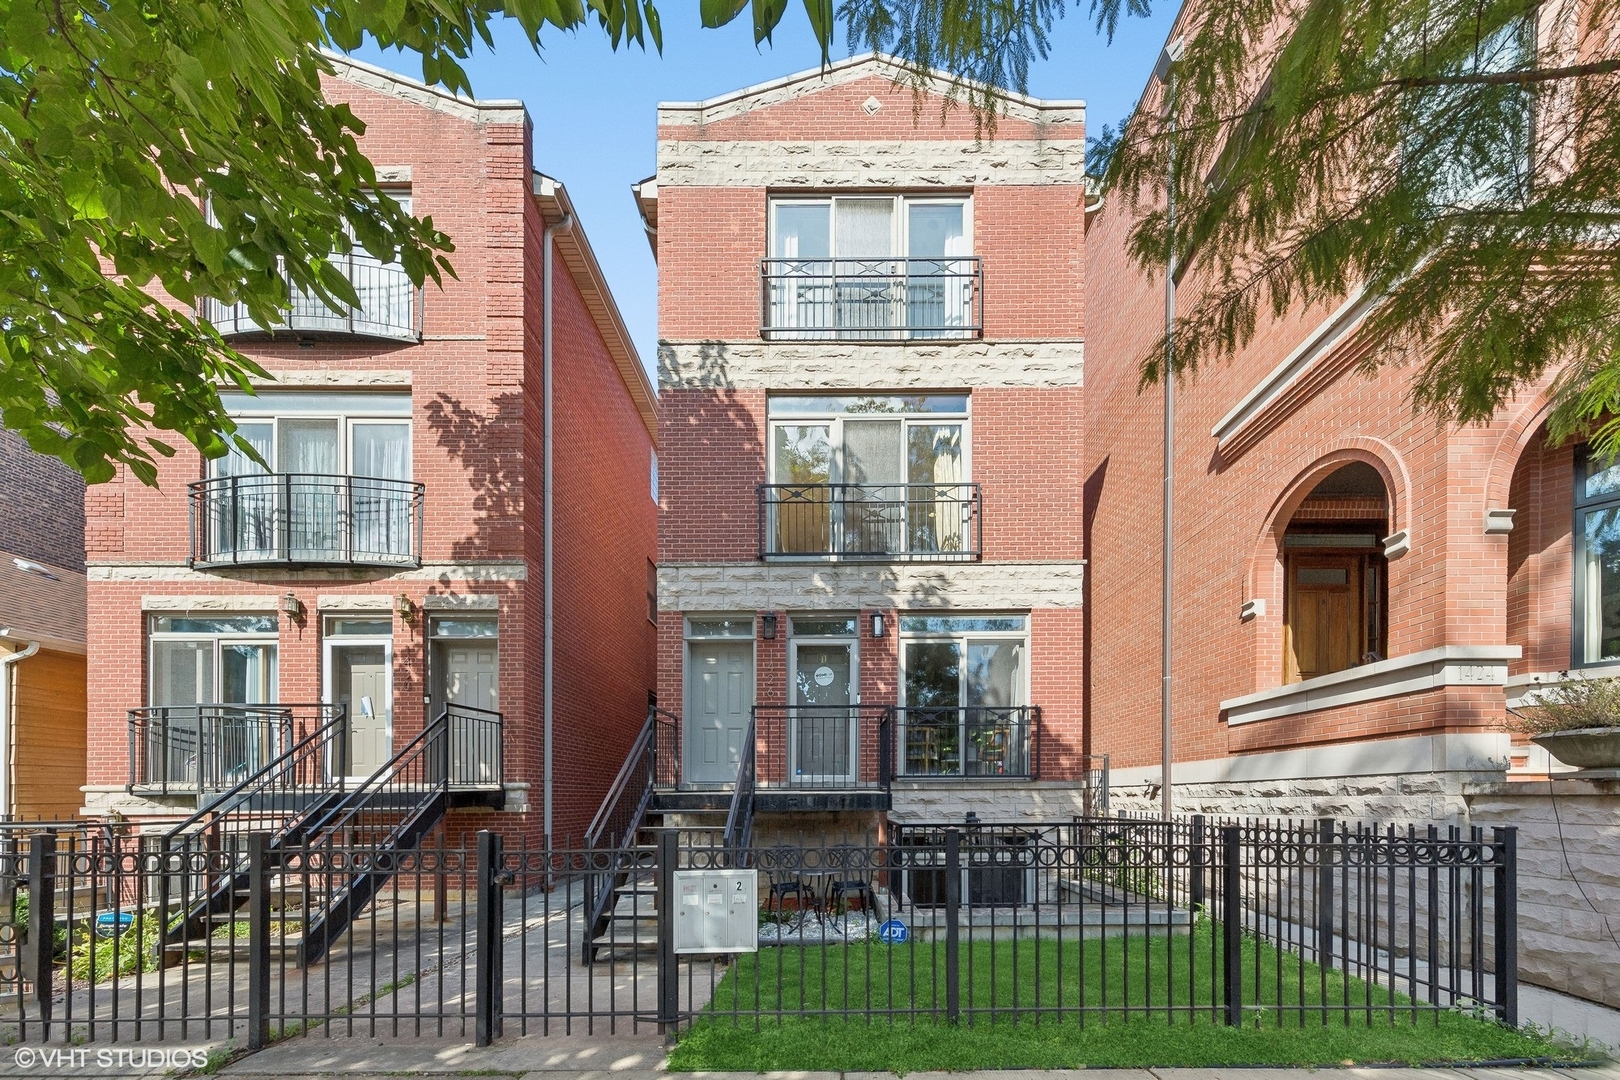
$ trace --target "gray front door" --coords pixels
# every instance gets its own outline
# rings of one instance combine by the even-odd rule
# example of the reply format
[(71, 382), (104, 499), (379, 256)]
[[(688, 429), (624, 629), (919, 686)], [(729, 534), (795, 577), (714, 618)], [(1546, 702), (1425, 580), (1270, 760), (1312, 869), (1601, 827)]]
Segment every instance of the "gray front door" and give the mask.
[(683, 754), (685, 781), (698, 784), (733, 783), (747, 729), (754, 690), (753, 650), (751, 642), (689, 642), (688, 704), (685, 711), (686, 743)]
[(350, 777), (370, 776), (389, 760), (390, 754), (391, 701), (389, 672), (390, 648), (386, 644), (341, 644), (332, 645), (333, 671), (333, 700), (347, 706), (348, 738), (342, 749), (344, 759), (337, 770)]
[[(434, 642), (446, 704), (462, 705), (493, 712), (498, 710), (498, 641), (492, 638)], [(452, 782), (466, 784), (493, 784), (499, 782), (497, 730), (489, 720), (459, 714), (451, 717)]]

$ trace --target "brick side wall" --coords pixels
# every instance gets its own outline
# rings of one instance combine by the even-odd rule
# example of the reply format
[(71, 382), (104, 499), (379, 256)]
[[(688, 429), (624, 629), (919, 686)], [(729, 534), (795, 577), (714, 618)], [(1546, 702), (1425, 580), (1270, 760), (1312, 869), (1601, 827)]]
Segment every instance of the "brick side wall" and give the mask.
[(80, 476), (60, 460), (33, 452), (19, 435), (0, 427), (0, 551), (65, 569), (83, 572), (85, 555), (85, 484)]
[[(498, 605), (500, 705), (505, 717), (505, 779), (530, 784), (528, 815), (456, 813), (448, 829), (453, 837), (490, 824), (537, 841), (542, 825), (542, 572), (540, 519), (541, 363), (540, 213), (530, 191), (532, 145), (524, 124), (476, 124), (336, 79), (325, 88), (368, 123), (361, 147), (378, 167), (410, 167), (412, 207), (452, 237), (457, 277), (425, 289), (422, 344), (355, 341), (243, 343), (241, 347), (270, 371), (298, 373), (389, 372), (408, 379), (412, 402), (413, 478), (425, 483), (423, 559), (444, 568), (436, 580), (376, 572), (266, 572), (166, 580), (183, 571), (187, 552), (186, 484), (206, 471), (195, 453), (162, 464), (156, 490), (124, 477), (91, 490), (85, 501), (91, 560), (161, 565), (146, 581), (90, 582), (90, 784), (123, 784), (128, 772), (125, 711), (147, 701), (143, 595), (296, 595), (307, 611), (298, 622), (282, 617), (279, 638), (280, 699), (294, 703), (322, 697), (320, 596), (405, 596), (416, 607), (409, 621), (394, 615), (394, 745), (422, 729), (427, 599), (447, 594), (492, 596)], [(563, 259), (557, 258), (557, 342), (557, 820), (559, 833), (582, 831), (641, 722), (653, 677), (652, 628), (646, 617), (646, 565), (655, 552), (656, 515), (647, 489), (651, 441)]]
[[(1534, 393), (1527, 393), (1490, 426), (1447, 431), (1411, 411), (1407, 370), (1387, 370), (1369, 379), (1350, 366), (1255, 425), (1257, 433), (1225, 452), (1210, 435), (1212, 428), (1320, 324), (1329, 312), (1320, 309), (1262, 322), (1254, 340), (1233, 359), (1207, 366), (1177, 391), (1174, 750), (1181, 761), (1307, 743), (1492, 726), (1502, 722), (1501, 689), (1494, 686), (1478, 701), (1468, 695), (1410, 696), (1356, 707), (1352, 715), (1322, 714), (1260, 722), (1227, 732), (1218, 702), (1281, 684), (1284, 589), (1278, 537), (1312, 486), (1340, 463), (1365, 460), (1389, 478), (1390, 529), (1407, 531), (1412, 550), (1388, 565), (1389, 655), (1399, 656), (1439, 646), (1521, 644), (1550, 658), (1567, 653), (1567, 632), (1556, 629), (1555, 609), (1567, 610), (1567, 569), (1557, 567), (1569, 517), (1567, 491), (1545, 490), (1549, 515), (1531, 538), (1484, 534), (1485, 509), (1508, 504), (1505, 479), (1514, 471), (1513, 425), (1534, 414)], [(1091, 649), (1089, 694), (1092, 751), (1112, 753), (1115, 766), (1152, 765), (1158, 758), (1162, 395), (1157, 387), (1137, 392), (1138, 361), (1162, 326), (1163, 283), (1140, 273), (1125, 257), (1126, 214), (1106, 208), (1090, 226), (1088, 238), (1090, 325), (1086, 403), (1086, 550), (1089, 561)], [(1515, 637), (1509, 634), (1509, 545), (1531, 544), (1563, 586), (1544, 579), (1532, 603), (1520, 560)], [(1248, 599), (1265, 600), (1266, 614), (1241, 623), (1238, 609)], [(1505, 490), (1495, 496), (1486, 488), (1499, 473)], [(1180, 303), (1190, 306), (1196, 285), (1186, 285)], [(1525, 614), (1534, 607), (1545, 614), (1533, 627)], [(1528, 477), (1515, 490), (1529, 498)]]

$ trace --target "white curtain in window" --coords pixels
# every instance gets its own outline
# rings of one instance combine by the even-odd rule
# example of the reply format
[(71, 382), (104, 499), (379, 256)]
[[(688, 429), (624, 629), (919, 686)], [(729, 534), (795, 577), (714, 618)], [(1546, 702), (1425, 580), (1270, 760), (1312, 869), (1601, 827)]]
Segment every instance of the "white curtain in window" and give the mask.
[(321, 558), (338, 547), (343, 509), (342, 484), (336, 477), (340, 473), (338, 420), (288, 419), (279, 422), (278, 471), (286, 476), (284, 497), (288, 499), (287, 543), (291, 557)]
[[(212, 550), (221, 553), (235, 552), (237, 558), (267, 557), (273, 552), (276, 497), (275, 482), (270, 479), (257, 480), (248, 478), (268, 476), (266, 468), (234, 445), (227, 455), (214, 461), (215, 476), (241, 478), (229, 483), (210, 485), (207, 514), (212, 532)], [(267, 422), (239, 423), (236, 434), (266, 462), (274, 464), (272, 424)]]
[(405, 557), (410, 554), (411, 505), (408, 491), (396, 483), (375, 483), (371, 478), (387, 480), (407, 480), (410, 476), (409, 425), (405, 423), (357, 423), (352, 428), (351, 471), (354, 477), (354, 546), (357, 551)]
[(830, 204), (784, 202), (776, 206), (772, 254), (776, 259), (793, 261), (777, 263), (769, 301), (771, 326), (788, 328), (826, 326), (830, 317), (830, 282), (827, 277), (830, 267), (824, 262), (830, 254)]

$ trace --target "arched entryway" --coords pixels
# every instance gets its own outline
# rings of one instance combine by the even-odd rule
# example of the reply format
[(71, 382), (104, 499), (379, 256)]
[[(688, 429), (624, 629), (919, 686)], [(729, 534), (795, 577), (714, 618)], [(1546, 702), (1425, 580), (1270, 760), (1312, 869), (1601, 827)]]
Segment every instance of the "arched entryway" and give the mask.
[(1388, 579), (1382, 540), (1390, 534), (1390, 498), (1381, 472), (1366, 461), (1352, 460), (1329, 473), (1314, 485), (1288, 518), (1280, 539), (1283, 576), (1283, 682), (1291, 683), (1382, 660), (1388, 656)]

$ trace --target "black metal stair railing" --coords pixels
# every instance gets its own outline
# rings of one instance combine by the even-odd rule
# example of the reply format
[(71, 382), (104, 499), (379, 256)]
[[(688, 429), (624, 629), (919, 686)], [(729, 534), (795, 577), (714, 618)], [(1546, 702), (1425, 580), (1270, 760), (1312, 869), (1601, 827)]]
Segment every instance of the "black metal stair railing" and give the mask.
[[(354, 786), (347, 796), (311, 823), (307, 848), (368, 852), (368, 866), (349, 866), (345, 874), (333, 876), (342, 859), (283, 864), (283, 872), (315, 879), (313, 894), (325, 897), (324, 903), (310, 911), (304, 925), (302, 949), (305, 964), (319, 960), (398, 869), (400, 853), (414, 848), (448, 813), (452, 787), (501, 782), (498, 752), (493, 762), (480, 762), (477, 751), (498, 748), (502, 725), (501, 713), (451, 704), (370, 777)], [(307, 849), (295, 858), (308, 859)]]
[(606, 929), (618, 891), (624, 886), (636, 862), (634, 850), (658, 789), (677, 786), (680, 776), (680, 720), (673, 713), (653, 707), (586, 832), (583, 847), (602, 856), (593, 861), (593, 869), (601, 872), (594, 888), (587, 886), (587, 912), (583, 923), (582, 960), (586, 965), (595, 961), (594, 942)]
[(733, 868), (745, 868), (751, 864), (751, 842), (757, 781), (757, 757), (756, 718), (751, 716), (740, 752), (738, 769), (723, 835), (723, 847)]
[(332, 776), (331, 765), (337, 758), (348, 729), (346, 706), (339, 704), (281, 705), (292, 717), (294, 742), (284, 752), (224, 792), (205, 800), (195, 812), (171, 827), (156, 840), (165, 868), (158, 881), (161, 912), (180, 911), (180, 918), (165, 922), (164, 942), (180, 942), (199, 931), (205, 932), (213, 917), (235, 909), (239, 892), (247, 882), (248, 837), (255, 832), (269, 833), (273, 844), (295, 843), (305, 836), (310, 817), (345, 797), (347, 782), (342, 775)]

